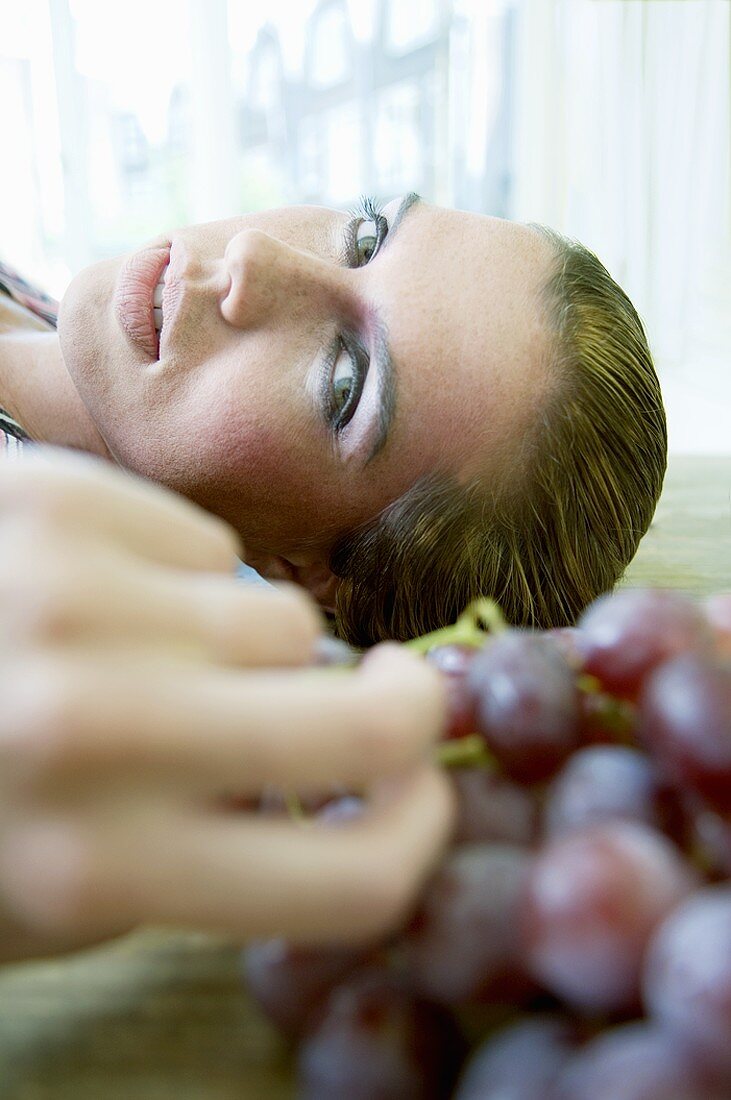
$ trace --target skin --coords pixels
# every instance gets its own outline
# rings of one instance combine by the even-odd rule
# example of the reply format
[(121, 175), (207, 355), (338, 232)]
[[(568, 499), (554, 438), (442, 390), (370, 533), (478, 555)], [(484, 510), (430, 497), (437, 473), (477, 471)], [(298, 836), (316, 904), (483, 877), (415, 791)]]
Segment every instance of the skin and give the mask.
[[(276, 934), (307, 942), (367, 941), (400, 926), (449, 838), (453, 803), (448, 780), (429, 760), (445, 714), (437, 671), (399, 646), (377, 646), (357, 669), (312, 669), (322, 616), (301, 588), (283, 583), (267, 589), (238, 583), (232, 573), (238, 546), (231, 528), (181, 497), (105, 463), (54, 448), (37, 447), (17, 462), (0, 462), (0, 639), (4, 702), (0, 718), (0, 961), (67, 951), (150, 923), (206, 929), (243, 938)], [(305, 827), (286, 815), (262, 814), (240, 803), (271, 789), (328, 792), (335, 788), (364, 792), (364, 813), (345, 828)]]
[[(499, 218), (445, 209), (421, 201), (413, 205), (393, 234), (366, 264), (352, 268), (340, 259), (347, 213), (312, 206), (289, 207), (181, 229), (147, 243), (147, 248), (172, 242), (171, 269), (184, 282), (183, 305), (165, 355), (152, 362), (120, 328), (111, 301), (125, 256), (98, 262), (74, 277), (62, 301), (58, 334), (44, 334), (36, 391), (27, 399), (28, 371), (6, 371), (3, 390), (22, 424), (37, 424), (38, 437), (94, 451), (180, 492), (227, 520), (243, 538), (246, 559), (267, 576), (293, 579), (308, 587), (325, 607), (332, 605), (335, 583), (326, 566), (328, 553), (339, 536), (375, 515), (423, 474), (439, 469), (463, 480), (479, 471), (487, 480), (507, 470), (549, 384), (541, 357), (546, 343), (538, 297), (552, 266), (549, 246), (533, 228)], [(375, 370), (369, 373), (357, 413), (340, 435), (332, 430), (313, 400), (317, 370), (332, 339), (346, 328), (359, 332), (368, 347), (372, 309), (384, 319), (397, 372), (396, 412), (388, 442), (374, 460), (363, 466), (362, 438), (368, 427)], [(383, 214), (392, 223), (401, 197), (386, 204)], [(59, 408), (63, 408), (64, 437), (58, 439)]]
[[(0, 746), (0, 959), (73, 949), (146, 923), (186, 925), (244, 936), (284, 933), (307, 942), (372, 939), (400, 926), (448, 840), (453, 807), (446, 778), (427, 761), (442, 725), (443, 703), (437, 672), (404, 652), (388, 650), (367, 667), (322, 681), (286, 665), (309, 664), (320, 623), (304, 593), (256, 592), (230, 576), (238, 548), (230, 530), (177, 496), (111, 468), (114, 462), (177, 490), (229, 522), (243, 538), (246, 558), (268, 576), (293, 578), (330, 606), (334, 583), (325, 563), (336, 536), (373, 515), (429, 470), (493, 478), (515, 467), (515, 452), (546, 391), (539, 295), (552, 263), (546, 242), (525, 225), (418, 204), (413, 206), (389, 244), (364, 266), (351, 268), (338, 260), (347, 215), (315, 207), (289, 208), (173, 231), (171, 265), (184, 284), (180, 322), (161, 361), (150, 361), (120, 329), (111, 300), (125, 257), (103, 261), (75, 276), (63, 300), (58, 333), (49, 332), (0, 295), (0, 402), (35, 439), (103, 456), (102, 464), (39, 448), (20, 463), (0, 463), (2, 628), (9, 645)], [(395, 417), (389, 441), (373, 461), (363, 466), (362, 440), (375, 375), (370, 370), (358, 411), (344, 432), (335, 434), (311, 399), (324, 350), (342, 329), (361, 330), (367, 344), (374, 308), (383, 314), (398, 375)], [(218, 802), (222, 791), (255, 795), (264, 787), (328, 789), (334, 784), (366, 792), (368, 811), (347, 830), (303, 829), (291, 821), (228, 813)]]

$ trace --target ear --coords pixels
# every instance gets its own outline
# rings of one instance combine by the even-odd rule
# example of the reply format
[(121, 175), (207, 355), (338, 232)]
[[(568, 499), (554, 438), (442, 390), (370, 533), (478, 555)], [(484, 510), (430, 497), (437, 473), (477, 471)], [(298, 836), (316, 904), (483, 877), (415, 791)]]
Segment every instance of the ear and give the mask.
[(280, 555), (267, 554), (267, 556), (247, 558), (247, 562), (268, 580), (286, 580), (298, 584), (307, 589), (323, 610), (332, 614), (335, 610), (335, 597), (339, 581), (329, 568), (326, 561), (322, 559), (309, 560), (296, 563)]
[(292, 579), (307, 589), (323, 610), (334, 615), (335, 609), (335, 600), (339, 579), (329, 568), (325, 561), (316, 561), (305, 565), (296, 565), (288, 562), (292, 571)]

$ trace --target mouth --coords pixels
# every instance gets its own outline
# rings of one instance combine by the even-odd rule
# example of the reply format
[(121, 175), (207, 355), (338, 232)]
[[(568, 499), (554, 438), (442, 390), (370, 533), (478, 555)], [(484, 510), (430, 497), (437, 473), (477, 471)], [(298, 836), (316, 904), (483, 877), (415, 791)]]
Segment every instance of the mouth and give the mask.
[(121, 269), (114, 297), (115, 312), (119, 325), (132, 342), (153, 361), (160, 358), (160, 342), (164, 319), (163, 289), (170, 258), (170, 244), (162, 247), (147, 249), (132, 255), (125, 263)]
[(169, 271), (169, 261), (165, 265), (153, 291), (153, 323), (155, 331), (157, 343), (157, 357), (160, 358), (161, 335), (162, 334), (164, 319), (164, 291), (166, 279)]

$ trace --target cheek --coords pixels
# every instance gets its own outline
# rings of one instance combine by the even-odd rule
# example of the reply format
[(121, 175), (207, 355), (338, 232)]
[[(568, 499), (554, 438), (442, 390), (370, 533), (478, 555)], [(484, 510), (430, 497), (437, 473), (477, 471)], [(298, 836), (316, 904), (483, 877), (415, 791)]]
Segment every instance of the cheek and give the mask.
[(206, 387), (191, 388), (184, 401), (166, 412), (164, 429), (157, 434), (154, 448), (149, 441), (137, 459), (146, 473), (226, 519), (245, 537), (255, 537), (264, 544), (273, 538), (302, 535), (317, 510), (318, 479), (313, 473), (317, 460), (311, 437), (292, 411), (258, 393), (251, 385), (237, 394), (218, 382), (209, 393)]
[(125, 464), (132, 464), (143, 473), (189, 496), (211, 495), (227, 486), (237, 486), (239, 493), (245, 495), (255, 486), (271, 482), (286, 456), (282, 444), (282, 434), (273, 420), (253, 409), (245, 410), (221, 393), (212, 396), (191, 386), (167, 402), (160, 400), (147, 407), (144, 427), (139, 425), (128, 442), (123, 443)]

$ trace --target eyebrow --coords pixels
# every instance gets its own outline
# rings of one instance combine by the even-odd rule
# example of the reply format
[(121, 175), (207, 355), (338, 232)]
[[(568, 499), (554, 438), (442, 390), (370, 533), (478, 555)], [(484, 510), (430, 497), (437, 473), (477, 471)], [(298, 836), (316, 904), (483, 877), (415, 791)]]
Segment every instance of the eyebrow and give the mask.
[[(386, 444), (395, 413), (396, 401), (396, 385), (397, 371), (389, 345), (388, 328), (379, 313), (374, 309), (371, 315), (370, 326), (372, 331), (371, 342), (371, 365), (375, 364), (377, 376), (377, 427), (373, 442), (362, 465), (363, 469), (379, 454)], [(421, 200), (421, 196), (414, 192), (409, 192), (400, 204), (379, 252), (383, 252), (392, 240), (395, 233), (407, 213)]]

